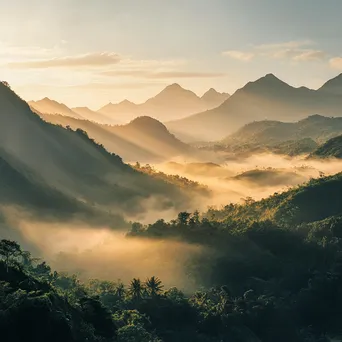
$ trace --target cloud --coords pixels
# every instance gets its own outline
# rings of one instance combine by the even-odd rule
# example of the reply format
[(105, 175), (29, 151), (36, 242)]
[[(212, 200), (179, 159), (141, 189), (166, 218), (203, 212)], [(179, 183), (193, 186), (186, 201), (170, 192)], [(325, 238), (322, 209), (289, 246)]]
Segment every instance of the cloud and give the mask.
[(136, 70), (122, 70), (106, 71), (101, 73), (101, 75), (106, 76), (112, 77), (121, 76), (126, 76), (147, 79), (169, 79), (178, 78), (176, 79), (183, 78), (213, 78), (222, 77), (226, 74), (222, 73), (196, 72), (176, 71), (163, 71), (157, 72), (145, 70)]
[(27, 69), (34, 69), (57, 68), (64, 68), (87, 67), (100, 67), (112, 65), (119, 63), (122, 60), (118, 54), (112, 53), (103, 52), (101, 53), (94, 53), (75, 56), (60, 57), (56, 58), (22, 62), (9, 63), (8, 66), (12, 68)]
[(255, 57), (255, 54), (251, 52), (246, 52), (234, 50), (230, 50), (222, 52), (222, 55), (227, 56), (231, 58), (243, 61), (249, 61)]
[(342, 70), (342, 57), (335, 57), (330, 59), (329, 63), (331, 67), (338, 70)]
[(313, 41), (309, 40), (305, 40), (303, 41), (291, 41), (278, 43), (262, 44), (254, 46), (254, 48), (261, 50), (281, 50), (294, 49), (299, 48), (305, 46), (309, 46), (315, 44)]
[(328, 55), (323, 51), (310, 48), (316, 43), (307, 40), (305, 41), (293, 41), (277, 43), (256, 45), (251, 47), (249, 51), (240, 51), (232, 50), (223, 52), (222, 54), (229, 57), (243, 61), (248, 61), (256, 57), (264, 57), (272, 59), (287, 59), (295, 61), (321, 61), (325, 59)]
[(326, 57), (326, 53), (320, 50), (307, 50), (298, 55), (297, 55), (292, 59), (299, 61), (317, 61), (324, 60)]
[(67, 86), (67, 88), (71, 88), (84, 90), (88, 89), (93, 90), (101, 90), (122, 89), (140, 89), (144, 88), (155, 85), (150, 83), (145, 83), (135, 82), (137, 83), (130, 82), (124, 83), (126, 82), (114, 83), (97, 83), (93, 82), (95, 83), (88, 83), (69, 86)]

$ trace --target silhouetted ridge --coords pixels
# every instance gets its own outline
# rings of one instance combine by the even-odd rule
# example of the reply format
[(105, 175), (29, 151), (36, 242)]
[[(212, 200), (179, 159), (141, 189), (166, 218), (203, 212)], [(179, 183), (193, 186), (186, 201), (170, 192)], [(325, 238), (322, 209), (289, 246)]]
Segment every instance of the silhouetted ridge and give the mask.
[(132, 102), (126, 99), (120, 102), (119, 103), (119, 104), (124, 105), (134, 105), (136, 104)]
[(304, 123), (313, 123), (322, 122), (332, 119), (327, 117), (326, 117), (322, 115), (316, 114), (312, 115), (311, 115), (306, 118), (299, 121), (299, 122)]
[(248, 82), (244, 87), (237, 91), (252, 91), (256, 93), (260, 91), (265, 91), (265, 90), (269, 92), (275, 93), (282, 90), (292, 88), (292, 87), (285, 82), (276, 77), (274, 74), (270, 73), (252, 82)]
[(325, 143), (319, 147), (311, 154), (311, 157), (326, 158), (342, 158), (342, 135), (340, 135), (329, 140)]
[[(55, 189), (66, 196), (80, 200), (87, 205), (105, 210), (111, 209), (114, 214), (114, 210), (135, 213), (144, 211), (141, 201), (152, 196), (159, 196), (160, 200), (155, 206), (162, 208), (172, 205), (178, 206), (188, 200), (187, 195), (175, 186), (136, 171), (128, 165), (123, 163), (117, 152), (112, 154), (96, 142), (82, 130), (78, 129), (80, 121), (93, 124), (89, 121), (74, 119), (76, 132), (44, 121), (37, 115), (33, 113), (27, 103), (20, 99), (14, 92), (4, 85), (0, 85), (0, 145), (3, 150), (40, 177), (47, 187)], [(121, 141), (128, 136), (130, 132), (126, 130)], [(46, 115), (53, 118), (59, 115)], [(71, 119), (65, 116), (59, 116), (68, 119)], [(134, 133), (138, 136), (137, 129)]]
[(342, 97), (342, 73), (335, 77), (336, 78), (331, 79), (325, 83), (322, 87), (318, 89), (321, 92), (325, 92), (337, 95), (341, 95)]
[(177, 97), (181, 97), (189, 101), (200, 100), (198, 96), (193, 92), (189, 90), (185, 89), (178, 84), (174, 83), (165, 87), (161, 92), (154, 97), (146, 101), (146, 103), (149, 103), (159, 101), (163, 101), (167, 100), (172, 101), (177, 100)]
[(130, 126), (138, 129), (151, 130), (155, 130), (155, 129), (167, 131), (167, 130), (166, 126), (159, 121), (155, 119), (148, 116), (140, 116), (131, 121), (127, 126)]

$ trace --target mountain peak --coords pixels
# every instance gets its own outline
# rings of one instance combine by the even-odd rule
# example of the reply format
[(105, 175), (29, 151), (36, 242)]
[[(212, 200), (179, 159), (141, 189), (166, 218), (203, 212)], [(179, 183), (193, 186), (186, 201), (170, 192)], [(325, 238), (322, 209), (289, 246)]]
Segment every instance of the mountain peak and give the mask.
[(279, 92), (279, 91), (292, 88), (292, 87), (285, 82), (281, 80), (273, 74), (269, 73), (253, 82), (249, 82), (241, 89), (240, 90), (256, 92), (266, 92), (264, 91), (275, 93)]
[(256, 81), (257, 82), (265, 82), (263, 83), (267, 82), (272, 83), (270, 82), (275, 83), (285, 83), (285, 82), (281, 80), (272, 73), (269, 73), (267, 74)]
[(161, 92), (154, 97), (146, 101), (146, 103), (149, 103), (154, 102), (155, 104), (160, 101), (163, 103), (165, 101), (174, 101), (177, 99), (175, 98), (180, 99), (180, 97), (183, 101), (184, 99), (192, 101), (197, 101), (201, 99), (196, 95), (196, 94), (189, 90), (185, 89), (178, 84), (174, 83), (165, 87)]
[(119, 104), (124, 105), (134, 105), (134, 103), (126, 99), (124, 99), (124, 100), (119, 103)]
[(190, 92), (190, 91), (185, 89), (178, 84), (179, 83), (173, 83), (173, 84), (166, 86), (157, 96), (161, 94), (179, 93), (186, 92)]
[(221, 94), (214, 89), (215, 88), (210, 88), (208, 91), (203, 94), (202, 98), (207, 95), (212, 95)]
[(333, 78), (329, 80), (320, 88), (317, 90), (322, 91), (332, 93), (336, 95), (342, 95), (342, 73), (340, 73), (340, 74)]
[(167, 86), (166, 89), (183, 89), (178, 83), (174, 83), (172, 84)]
[(164, 124), (163, 124), (159, 121), (156, 119), (149, 116), (139, 116), (134, 119), (128, 124), (129, 126), (141, 129), (143, 128), (145, 129), (152, 130), (158, 128), (163, 130), (167, 130)]

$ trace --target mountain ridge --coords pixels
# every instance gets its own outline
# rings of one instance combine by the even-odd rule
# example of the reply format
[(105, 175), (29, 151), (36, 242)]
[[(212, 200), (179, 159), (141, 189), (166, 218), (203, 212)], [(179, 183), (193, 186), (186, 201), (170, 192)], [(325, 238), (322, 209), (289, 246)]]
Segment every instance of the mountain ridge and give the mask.
[(56, 189), (68, 197), (76, 198), (89, 206), (94, 206), (107, 210), (112, 210), (113, 214), (126, 213), (132, 214), (145, 210), (143, 203), (146, 199), (153, 197), (159, 199), (154, 206), (160, 209), (168, 207), (178, 206), (182, 203), (188, 203), (187, 195), (174, 186), (165, 182), (141, 173), (124, 163), (118, 155), (110, 153), (92, 139), (83, 131), (79, 129), (73, 130), (54, 125), (43, 120), (36, 114), (31, 111), (29, 105), (15, 94), (11, 89), (0, 84), (0, 143), (3, 151), (12, 156), (13, 160), (20, 160), (20, 163), (40, 177), (47, 187)]
[(86, 131), (89, 136), (105, 146), (108, 151), (118, 154), (127, 162), (158, 162), (181, 155), (186, 155), (191, 152), (196, 153), (190, 147), (182, 142), (172, 135), (162, 123), (153, 118), (145, 116), (137, 117), (129, 123), (124, 125), (104, 125), (86, 120), (81, 120), (59, 115), (54, 116), (41, 114), (41, 117), (46, 121), (74, 129), (78, 128)]
[(204, 140), (211, 141), (220, 139), (238, 129), (249, 122), (265, 120), (266, 119), (286, 121), (289, 122), (304, 118), (309, 115), (317, 113), (327, 116), (342, 116), (342, 98), (334, 93), (317, 90), (313, 90), (305, 87), (296, 88), (289, 85), (272, 74), (268, 74), (258, 79), (248, 83), (243, 87), (239, 89), (224, 102), (216, 108), (195, 114), (183, 119), (166, 122), (168, 129), (177, 136), (178, 135), (193, 131), (193, 140)]
[(127, 122), (138, 116), (149, 116), (163, 122), (171, 118), (180, 118), (197, 112), (200, 110), (204, 110), (215, 107), (222, 103), (229, 95), (225, 93), (219, 93), (215, 91), (215, 96), (213, 96), (211, 91), (210, 98), (209, 99), (208, 95), (200, 97), (190, 90), (183, 88), (178, 83), (174, 83), (167, 86), (154, 96), (148, 99), (144, 102), (140, 104), (136, 104), (127, 100), (125, 100), (115, 104), (109, 103), (98, 110), (98, 112), (119, 120), (123, 122)]

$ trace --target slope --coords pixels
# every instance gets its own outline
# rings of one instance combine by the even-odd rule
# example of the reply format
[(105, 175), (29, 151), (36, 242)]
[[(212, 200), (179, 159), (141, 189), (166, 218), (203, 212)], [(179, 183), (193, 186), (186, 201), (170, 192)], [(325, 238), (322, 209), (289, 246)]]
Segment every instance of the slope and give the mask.
[(166, 125), (170, 131), (176, 135), (182, 133), (187, 133), (191, 132), (194, 140), (217, 140), (236, 130), (245, 124), (255, 121), (266, 120), (273, 120), (294, 121), (316, 113), (328, 116), (342, 116), (342, 98), (334, 93), (313, 90), (303, 87), (295, 88), (287, 84), (276, 77), (272, 73), (267, 75), (253, 82), (249, 82), (242, 88), (238, 90), (220, 106), (212, 110), (199, 113), (181, 120), (167, 122)]
[(342, 72), (341, 74), (330, 80), (329, 80), (320, 88), (319, 89), (320, 92), (333, 94), (342, 96)]
[(330, 139), (322, 145), (317, 148), (310, 156), (310, 157), (319, 158), (342, 158), (342, 135), (338, 136)]
[(292, 228), (296, 225), (318, 221), (337, 215), (341, 215), (342, 211), (342, 199), (341, 195), (342, 189), (342, 172), (335, 175), (313, 179), (300, 186), (294, 187), (289, 190), (282, 193), (277, 193), (259, 201), (250, 200), (243, 204), (234, 204), (228, 205), (222, 210), (212, 211), (216, 218), (224, 222), (230, 222), (234, 220), (242, 222), (270, 220), (288, 228)]
[(215, 90), (216, 89), (211, 88), (206, 92), (205, 92), (201, 98), (208, 106), (208, 108), (215, 108), (222, 104), (223, 102), (227, 100), (230, 96), (228, 93), (220, 93)]
[(43, 99), (38, 101), (31, 101), (27, 103), (35, 110), (41, 113), (52, 114), (57, 114), (64, 115), (76, 118), (82, 118), (82, 116), (75, 112), (65, 105), (56, 101), (50, 99), (46, 97), (46, 98)]
[(74, 129), (79, 128), (87, 132), (89, 136), (105, 146), (108, 151), (119, 154), (125, 161), (132, 162), (159, 162), (180, 155), (187, 155), (191, 150), (191, 148), (177, 139), (167, 131), (166, 127), (158, 121), (149, 117), (138, 117), (126, 125), (118, 126), (101, 125), (96, 123), (85, 120), (79, 120), (68, 117), (57, 115), (53, 116), (49, 115), (40, 115), (45, 120), (52, 123), (61, 125), (65, 127), (69, 126)]
[(10, 88), (0, 83), (0, 144), (3, 150), (41, 178), (48, 186), (56, 189), (60, 192), (94, 206), (119, 212), (133, 213), (144, 210), (143, 202), (151, 197), (160, 199), (155, 204), (160, 208), (183, 205), (188, 199), (179, 189), (162, 181), (158, 181), (133, 169), (122, 162), (121, 158), (116, 155), (108, 153), (103, 147), (90, 140), (86, 134), (80, 130), (74, 131), (44, 122), (40, 117), (32, 112), (26, 102), (20, 99)]
[(128, 122), (133, 119), (137, 116), (141, 115), (141, 110), (140, 108), (141, 106), (127, 100), (124, 100), (119, 103), (109, 103), (101, 108), (97, 111), (100, 114), (104, 115), (114, 121), (116, 121), (119, 123), (124, 123)]
[(118, 124), (119, 122), (112, 119), (101, 113), (93, 111), (86, 107), (75, 107), (71, 109), (74, 113), (78, 114), (83, 119), (103, 124)]
[(305, 138), (310, 138), (319, 143), (321, 143), (337, 135), (342, 134), (342, 118), (332, 118), (319, 115), (313, 115), (297, 122), (288, 123), (277, 121), (259, 121), (250, 123), (244, 126), (234, 133), (222, 140), (222, 143), (228, 145), (251, 144), (261, 145), (265, 144), (274, 144), (292, 140), (297, 140)]

